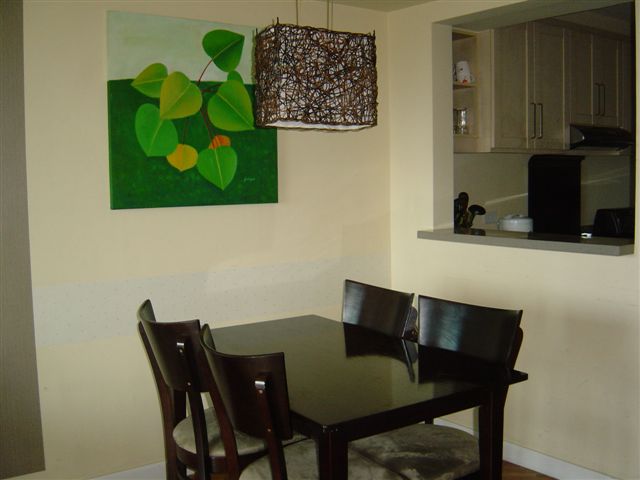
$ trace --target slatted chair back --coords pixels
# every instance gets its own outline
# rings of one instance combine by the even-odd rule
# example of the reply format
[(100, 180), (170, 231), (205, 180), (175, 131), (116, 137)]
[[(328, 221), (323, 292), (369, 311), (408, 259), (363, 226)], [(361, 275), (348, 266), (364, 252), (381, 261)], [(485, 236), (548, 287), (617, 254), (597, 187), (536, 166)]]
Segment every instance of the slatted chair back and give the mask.
[(411, 329), (411, 323), (412, 305), (414, 294), (397, 291), (367, 284), (347, 279), (344, 284), (342, 318), (342, 322), (363, 326), (396, 337), (404, 337)]

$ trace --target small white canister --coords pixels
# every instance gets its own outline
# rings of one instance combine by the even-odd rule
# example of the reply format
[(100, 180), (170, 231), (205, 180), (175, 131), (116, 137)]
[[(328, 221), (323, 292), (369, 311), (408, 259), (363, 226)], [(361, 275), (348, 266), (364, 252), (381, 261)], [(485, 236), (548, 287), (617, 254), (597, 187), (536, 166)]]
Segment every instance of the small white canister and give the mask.
[(518, 232), (529, 232), (533, 231), (533, 221), (531, 218), (523, 216), (519, 214), (509, 214), (498, 220), (497, 225), (498, 230)]

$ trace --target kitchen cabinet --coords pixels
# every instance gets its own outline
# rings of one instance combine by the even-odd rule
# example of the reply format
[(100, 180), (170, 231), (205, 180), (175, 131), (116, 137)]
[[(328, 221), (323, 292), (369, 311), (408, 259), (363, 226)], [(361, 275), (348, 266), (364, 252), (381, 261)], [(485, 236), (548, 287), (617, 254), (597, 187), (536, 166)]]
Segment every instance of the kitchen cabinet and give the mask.
[(493, 149), (544, 150), (564, 149), (566, 145), (566, 137), (564, 99), (564, 29), (558, 26), (537, 22), (522, 24), (496, 29), (493, 35), (494, 82)]
[(494, 63), (493, 67), (494, 85), (493, 107), (495, 112), (493, 130), (493, 148), (526, 149), (528, 142), (528, 110), (527, 84), (527, 31), (525, 23), (497, 29), (493, 33)]
[(528, 25), (530, 33), (528, 40), (530, 56), (530, 67), (528, 83), (528, 103), (530, 115), (529, 146), (536, 149), (561, 149), (565, 147), (564, 90), (564, 28), (536, 22)]
[(469, 32), (453, 35), (453, 60), (468, 58), (477, 81), (468, 85), (453, 84), (453, 109), (468, 108), (470, 128), (464, 135), (454, 135), (454, 151), (459, 152), (555, 152), (569, 149), (569, 125), (573, 124), (619, 127), (629, 131), (635, 131), (635, 75), (632, 43), (623, 36), (556, 19), (550, 19), (509, 26), (482, 32)]
[(571, 30), (568, 51), (569, 65), (569, 109), (570, 123), (602, 126), (617, 127), (622, 125), (621, 107), (622, 97), (622, 65), (631, 61), (623, 62), (621, 57), (623, 53), (622, 42), (615, 38), (585, 31)]
[[(458, 151), (475, 151), (478, 136), (476, 115), (478, 111), (478, 100), (477, 87), (478, 83), (477, 72), (478, 61), (476, 57), (477, 47), (475, 34), (455, 29), (452, 33), (452, 48), (453, 70), (452, 68), (454, 123), (454, 148)], [(456, 77), (455, 73), (458, 62), (466, 62), (472, 77), (464, 82)], [(461, 112), (464, 112), (464, 124), (458, 124), (461, 116)]]
[(460, 61), (467, 61), (472, 78), (470, 82), (461, 82), (453, 79), (452, 83), (453, 95), (453, 110), (466, 109), (467, 123), (465, 131), (454, 129), (454, 149), (458, 152), (486, 151), (490, 148), (491, 116), (491, 109), (490, 102), (492, 85), (490, 68), (491, 62), (491, 31), (475, 32), (455, 29), (452, 33), (452, 52), (453, 68)]

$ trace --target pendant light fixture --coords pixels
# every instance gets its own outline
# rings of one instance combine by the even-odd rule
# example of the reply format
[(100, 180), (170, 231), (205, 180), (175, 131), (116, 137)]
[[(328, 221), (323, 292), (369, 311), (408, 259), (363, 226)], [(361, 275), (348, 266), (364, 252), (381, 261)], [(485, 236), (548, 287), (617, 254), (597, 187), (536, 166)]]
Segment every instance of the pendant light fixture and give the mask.
[(358, 34), (331, 30), (329, 22), (332, 3), (327, 0), (327, 29), (298, 25), (298, 0), (296, 0), (296, 25), (275, 23), (257, 34), (255, 40), (255, 84), (256, 125), (283, 128), (323, 129), (336, 130), (355, 130), (377, 125), (377, 80), (375, 34)]

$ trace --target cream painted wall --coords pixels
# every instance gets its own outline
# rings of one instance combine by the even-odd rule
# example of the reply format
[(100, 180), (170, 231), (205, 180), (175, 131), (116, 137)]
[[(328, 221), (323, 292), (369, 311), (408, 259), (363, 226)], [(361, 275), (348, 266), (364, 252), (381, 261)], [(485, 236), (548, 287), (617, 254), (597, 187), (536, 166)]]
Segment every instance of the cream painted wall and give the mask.
[[(358, 132), (342, 133), (279, 131), (279, 204), (110, 211), (109, 206), (106, 82), (106, 11), (120, 10), (264, 27), (278, 17), (282, 23), (296, 21), (293, 1), (141, 0), (25, 0), (24, 16), (27, 164), (36, 339), (47, 471), (30, 477), (57, 479), (89, 478), (163, 460), (160, 424), (155, 387), (136, 332), (135, 309), (146, 298), (153, 299), (160, 319), (173, 320), (197, 318), (218, 326), (309, 312), (324, 314), (338, 319), (344, 278), (349, 277), (383, 285), (390, 283), (389, 160), (386, 14), (335, 5), (333, 23), (334, 29), (376, 33), (378, 50), (379, 127)], [(326, 26), (324, 2), (303, 2), (300, 23)]]
[[(445, 223), (451, 212), (453, 157), (450, 135), (443, 135), (443, 125), (450, 130), (450, 87), (441, 75), (448, 75), (451, 56), (447, 48), (447, 27), (433, 26), (433, 22), (516, 2), (498, 1), (438, 1), (389, 14), (389, 46), (393, 55), (389, 57), (391, 172), (391, 266), (393, 287), (451, 299), (506, 308), (523, 308), (524, 344), (516, 366), (530, 374), (530, 380), (511, 389), (507, 403), (505, 440), (521, 446), (617, 478), (640, 479), (638, 433), (640, 429), (639, 280), (639, 256), (607, 257), (442, 242), (416, 239), (416, 231)], [(459, 415), (454, 420), (469, 425), (469, 415)]]

